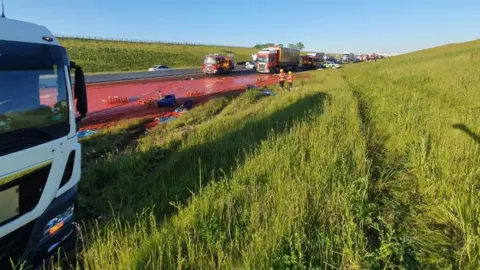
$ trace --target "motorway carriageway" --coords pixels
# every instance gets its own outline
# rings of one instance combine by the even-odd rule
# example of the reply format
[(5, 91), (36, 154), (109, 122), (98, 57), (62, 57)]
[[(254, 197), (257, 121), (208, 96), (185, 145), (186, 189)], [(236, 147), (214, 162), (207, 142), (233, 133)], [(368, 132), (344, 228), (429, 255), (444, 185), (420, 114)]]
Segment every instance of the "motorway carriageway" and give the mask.
[[(277, 82), (277, 76), (268, 74), (251, 73), (238, 75), (234, 74), (221, 77), (219, 76), (211, 76), (194, 79), (172, 80), (158, 79), (113, 82), (98, 84), (91, 84), (87, 85), (88, 104), (89, 112), (86, 118), (82, 120), (81, 130), (91, 129), (100, 129), (112, 125), (121, 120), (136, 118), (152, 118), (166, 116), (181, 105), (188, 97), (194, 100), (194, 106), (215, 96), (222, 95), (231, 92), (244, 92), (246, 85), (251, 85), (264, 86), (273, 84)], [(109, 96), (114, 96), (130, 98), (136, 97), (147, 98), (149, 97), (157, 99), (159, 89), (163, 95), (174, 94), (177, 99), (177, 104), (171, 108), (159, 108), (143, 105), (136, 101), (118, 104), (108, 104), (107, 100)], [(302, 76), (297, 75), (296, 81)]]

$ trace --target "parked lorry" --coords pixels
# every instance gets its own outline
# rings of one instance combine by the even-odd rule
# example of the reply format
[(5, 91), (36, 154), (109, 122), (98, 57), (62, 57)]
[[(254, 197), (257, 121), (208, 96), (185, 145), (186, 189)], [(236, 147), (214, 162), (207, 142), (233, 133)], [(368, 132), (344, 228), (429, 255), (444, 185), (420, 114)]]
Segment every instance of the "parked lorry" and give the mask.
[(213, 54), (209, 54), (204, 56), (203, 60), (202, 69), (205, 74), (225, 74), (230, 73), (234, 70), (235, 66), (234, 59), (234, 55), (230, 54), (229, 55)]
[(289, 70), (296, 70), (299, 64), (300, 60), (300, 50), (281, 47), (279, 46), (272, 46), (263, 49), (257, 53), (257, 64), (256, 71), (262, 73), (279, 73), (280, 69)]
[(342, 62), (345, 63), (349, 63), (353, 61), (354, 61), (355, 57), (355, 54), (350, 52), (344, 52), (342, 55)]
[[(26, 262), (31, 265), (37, 265), (61, 249), (65, 251), (74, 249), (76, 245), (76, 237), (75, 218), (77, 206), (77, 185), (80, 179), (81, 167), (81, 146), (77, 138), (79, 123), (87, 114), (87, 96), (84, 75), (81, 67), (70, 61), (66, 50), (45, 26), (0, 17), (0, 29), (9, 29), (0, 33), (0, 225), (0, 269), (11, 269), (13, 262)], [(75, 70), (75, 84), (72, 92), (71, 69)]]

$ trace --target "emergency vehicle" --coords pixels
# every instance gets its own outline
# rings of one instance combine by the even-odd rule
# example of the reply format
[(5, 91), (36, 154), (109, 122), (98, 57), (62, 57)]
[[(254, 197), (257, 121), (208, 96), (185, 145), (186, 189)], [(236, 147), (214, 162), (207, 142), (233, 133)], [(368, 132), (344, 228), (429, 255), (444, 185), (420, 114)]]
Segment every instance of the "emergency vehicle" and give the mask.
[(204, 56), (203, 60), (202, 69), (205, 74), (224, 74), (231, 73), (235, 69), (234, 56), (230, 54), (229, 55), (213, 54), (209, 54), (205, 56)]

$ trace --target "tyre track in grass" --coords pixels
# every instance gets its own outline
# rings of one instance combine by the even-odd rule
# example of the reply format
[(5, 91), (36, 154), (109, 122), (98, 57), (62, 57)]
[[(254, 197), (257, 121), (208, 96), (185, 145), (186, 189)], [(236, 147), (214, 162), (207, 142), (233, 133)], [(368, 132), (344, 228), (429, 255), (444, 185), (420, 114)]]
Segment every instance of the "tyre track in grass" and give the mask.
[(412, 225), (411, 220), (416, 209), (417, 197), (417, 192), (415, 187), (411, 185), (412, 180), (405, 167), (406, 158), (402, 156), (392, 156), (385, 147), (385, 143), (389, 136), (381, 134), (376, 130), (374, 120), (370, 110), (370, 104), (360, 88), (353, 83), (343, 74), (342, 77), (350, 88), (357, 103), (362, 132), (367, 144), (367, 155), (370, 171), (370, 184), (368, 192), (368, 199), (373, 207), (370, 223), (365, 228), (366, 237), (369, 244), (369, 254), (374, 258), (370, 262), (369, 269), (389, 269), (393, 268), (420, 269), (420, 264), (416, 249), (413, 242), (413, 238), (408, 229)]

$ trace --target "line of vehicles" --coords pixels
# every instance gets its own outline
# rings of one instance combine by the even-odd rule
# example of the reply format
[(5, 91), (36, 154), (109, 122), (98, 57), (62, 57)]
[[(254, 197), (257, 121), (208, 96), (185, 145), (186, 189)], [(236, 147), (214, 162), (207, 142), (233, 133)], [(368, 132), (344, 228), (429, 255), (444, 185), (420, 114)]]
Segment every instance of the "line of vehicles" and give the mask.
[(257, 54), (251, 56), (253, 61), (246, 68), (250, 67), (260, 73), (278, 73), (280, 69), (296, 71), (299, 68), (304, 70), (322, 68), (337, 68), (342, 67), (340, 63), (336, 62), (334, 58), (322, 52), (316, 52), (308, 53), (305, 55), (301, 55), (300, 50), (275, 46), (261, 49)]
[[(375, 61), (384, 57), (375, 53), (371, 54), (363, 54), (359, 55), (349, 52), (344, 52), (339, 60), (333, 56), (320, 52), (314, 52), (301, 55), (300, 50), (290, 48), (286, 48), (278, 46), (272, 46), (262, 49), (257, 53), (252, 55), (252, 61), (245, 62), (245, 68), (254, 70), (259, 73), (278, 73), (280, 69), (295, 71), (300, 68), (304, 70), (323, 68), (341, 68), (342, 64), (353, 63), (368, 61)], [(225, 55), (216, 53), (214, 54), (208, 54), (203, 57), (202, 70), (205, 74), (227, 74), (233, 72), (236, 66), (234, 54)], [(161, 71), (171, 69), (167, 66), (163, 65), (153, 65), (148, 71)]]
[[(341, 64), (336, 62), (333, 57), (329, 56), (324, 53), (310, 53), (306, 55), (301, 55), (299, 50), (290, 48), (286, 48), (278, 46), (271, 46), (262, 49), (257, 53), (252, 55), (252, 61), (246, 62), (245, 69), (252, 69), (259, 73), (277, 73), (282, 69), (286, 71), (295, 71), (298, 69), (335, 68), (340, 68)], [(206, 74), (226, 74), (231, 72), (235, 69), (234, 55), (209, 54), (203, 57), (202, 71)]]
[(344, 52), (342, 55), (341, 61), (344, 63), (349, 63), (366, 62), (370, 62), (385, 58), (383, 55), (375, 54), (377, 53), (365, 54), (359, 54), (359, 55), (349, 52)]
[[(320, 52), (314, 52), (301, 55), (300, 50), (290, 48), (286, 48), (278, 46), (271, 46), (262, 49), (255, 54), (252, 54), (252, 61), (246, 62), (245, 69), (252, 69), (259, 73), (277, 73), (282, 69), (286, 71), (295, 71), (299, 69), (305, 70), (323, 68), (330, 68), (334, 69), (342, 67), (342, 64), (362, 62), (363, 61), (374, 61), (385, 57), (375, 54), (365, 54), (359, 55), (349, 52), (344, 52), (339, 60), (333, 56)], [(224, 74), (232, 72), (235, 65), (232, 55), (225, 56), (220, 54), (209, 54), (204, 57), (203, 62), (202, 69), (205, 74)]]

